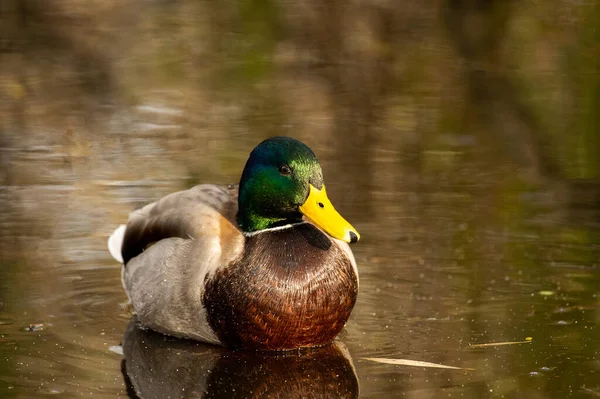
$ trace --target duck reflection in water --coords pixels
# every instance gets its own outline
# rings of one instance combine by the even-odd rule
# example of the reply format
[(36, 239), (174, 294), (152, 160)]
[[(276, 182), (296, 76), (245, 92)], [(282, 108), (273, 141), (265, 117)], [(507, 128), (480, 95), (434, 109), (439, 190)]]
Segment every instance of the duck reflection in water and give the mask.
[(123, 338), (123, 350), (125, 357), (122, 368), (130, 397), (144, 399), (157, 398), (301, 398), (357, 398), (359, 391), (358, 380), (348, 351), (339, 341), (324, 347), (282, 352), (233, 351), (193, 341), (169, 337), (140, 327), (134, 317), (130, 322)]

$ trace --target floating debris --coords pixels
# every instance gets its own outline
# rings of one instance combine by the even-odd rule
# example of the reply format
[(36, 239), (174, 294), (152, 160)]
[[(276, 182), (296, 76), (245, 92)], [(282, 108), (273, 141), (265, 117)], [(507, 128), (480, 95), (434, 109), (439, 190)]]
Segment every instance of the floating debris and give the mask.
[(404, 359), (378, 358), (361, 358), (361, 359), (380, 363), (396, 365), (400, 365), (416, 367), (439, 368), (446, 369), (469, 370), (476, 370), (471, 368), (464, 368), (433, 363), (429, 362)]
[(591, 389), (584, 386), (580, 387), (581, 391), (593, 396), (600, 397), (600, 389), (596, 388), (597, 389)]
[(121, 345), (112, 345), (114, 346), (110, 346), (109, 349), (112, 352), (118, 354), (122, 356), (124, 355), (123, 348)]
[(44, 330), (46, 326), (44, 323), (31, 323), (33, 324), (29, 324), (26, 328), (25, 326), (24, 331), (31, 332), (35, 332)]
[(478, 344), (470, 344), (468, 345), (472, 348), (489, 347), (497, 346), (514, 345), (527, 343), (531, 343), (533, 338), (531, 337), (526, 337), (526, 339), (522, 341), (513, 341), (501, 342), (497, 342)]
[(556, 325), (569, 325), (573, 324), (573, 321), (567, 320), (559, 320), (554, 323), (551, 324)]

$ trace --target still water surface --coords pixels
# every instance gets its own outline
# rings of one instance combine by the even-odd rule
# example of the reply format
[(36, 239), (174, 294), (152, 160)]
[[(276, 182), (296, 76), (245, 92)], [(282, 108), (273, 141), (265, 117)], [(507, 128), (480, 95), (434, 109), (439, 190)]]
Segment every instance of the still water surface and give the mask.
[[(4, 54), (0, 69), (2, 108), (0, 215), (0, 398), (227, 397), (359, 397), (372, 398), (505, 397), (533, 398), (598, 397), (600, 393), (600, 205), (594, 160), (573, 142), (548, 158), (565, 171), (560, 177), (541, 166), (535, 148), (517, 138), (527, 136), (502, 90), (479, 98), (462, 86), (485, 84), (485, 78), (469, 82), (433, 15), (414, 5), (403, 11), (422, 24), (417, 35), (398, 34), (385, 47), (373, 42), (392, 39), (357, 29), (347, 41), (357, 50), (344, 54), (336, 40), (324, 40), (331, 32), (311, 31), (322, 24), (301, 22), (315, 16), (292, 1), (276, 13), (237, 11), (233, 2), (222, 9), (203, 2), (148, 2), (138, 16), (126, 7), (89, 5), (47, 14), (45, 35), (59, 35), (65, 25), (70, 40), (37, 46), (35, 34)], [(262, 138), (285, 134), (305, 141), (322, 161), (328, 192), (335, 207), (361, 232), (361, 241), (353, 246), (360, 274), (360, 293), (354, 312), (334, 347), (282, 354), (238, 353), (134, 329), (120, 280), (120, 266), (107, 254), (106, 239), (134, 208), (197, 183), (237, 183), (248, 154)], [(364, 358), (410, 359), (458, 367), (452, 370), (376, 363)], [(406, 16), (373, 9), (364, 26)], [(550, 109), (535, 109), (553, 133), (561, 129)], [(524, 6), (515, 16), (534, 19), (535, 12)], [(78, 24), (54, 25), (56, 14)], [(380, 56), (377, 52), (391, 50), (411, 57)], [(364, 14), (355, 9), (348, 18), (360, 20)], [(266, 25), (256, 24), (256, 15), (268, 19)], [(540, 90), (546, 106), (553, 97)]]
[[(131, 333), (124, 339), (129, 318), (120, 281), (120, 268), (104, 248), (110, 230), (137, 204), (191, 183), (172, 175), (170, 179), (134, 181), (105, 180), (69, 181), (70, 167), (56, 161), (56, 149), (34, 148), (14, 153), (15, 162), (35, 163), (41, 171), (57, 171), (55, 181), (3, 186), (3, 194), (20, 200), (5, 212), (5, 249), (5, 260), (1, 270), (2, 308), (0, 315), (0, 341), (3, 364), (0, 391), (3, 397), (39, 397), (55, 394), (61, 397), (123, 397), (128, 394), (122, 371), (123, 357), (110, 349), (124, 341), (125, 355), (136, 365), (131, 379), (143, 397), (180, 397), (181, 391), (203, 393), (208, 397), (260, 396), (285, 392), (284, 396), (355, 397), (360, 390), (360, 397), (437, 397), (444, 395), (471, 397), (575, 397), (598, 394), (599, 384), (599, 323), (598, 226), (586, 218), (579, 222), (535, 191), (516, 190), (510, 193), (520, 211), (494, 219), (491, 210), (504, 204), (489, 205), (477, 186), (430, 186), (426, 192), (410, 192), (394, 186), (370, 195), (370, 212), (362, 211), (360, 202), (349, 203), (353, 191), (367, 188), (335, 185), (336, 174), (326, 168), (336, 160), (327, 158), (323, 164), (333, 200), (364, 237), (354, 248), (360, 271), (361, 285), (358, 303), (337, 347), (306, 354), (290, 354), (280, 357), (233, 352), (171, 340), (146, 332)], [(474, 370), (452, 370), (391, 365), (362, 360), (367, 357), (396, 358), (427, 361)], [(470, 345), (523, 340), (531, 336), (531, 343), (476, 348)], [(583, 209), (591, 218), (598, 209)]]

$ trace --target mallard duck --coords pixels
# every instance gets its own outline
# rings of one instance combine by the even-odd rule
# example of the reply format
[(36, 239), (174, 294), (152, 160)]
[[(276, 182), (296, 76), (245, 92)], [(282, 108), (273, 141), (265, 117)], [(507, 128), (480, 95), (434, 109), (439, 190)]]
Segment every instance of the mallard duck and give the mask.
[(239, 185), (221, 185), (203, 184), (184, 191), (173, 193), (132, 213), (126, 225), (119, 226), (109, 239), (109, 249), (114, 258), (123, 263), (122, 280), (134, 312), (142, 326), (170, 335), (238, 348), (265, 350), (282, 350), (325, 345), (333, 341), (345, 324), (355, 304), (358, 290), (358, 276), (356, 262), (348, 244), (359, 240), (359, 233), (334, 208), (327, 196), (321, 167), (313, 151), (300, 141), (287, 137), (274, 137), (261, 142), (251, 153), (243, 171)]

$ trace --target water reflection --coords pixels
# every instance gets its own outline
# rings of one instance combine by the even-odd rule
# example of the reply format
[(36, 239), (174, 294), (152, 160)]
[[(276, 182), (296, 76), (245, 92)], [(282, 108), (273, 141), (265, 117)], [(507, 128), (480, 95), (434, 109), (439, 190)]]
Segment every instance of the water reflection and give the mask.
[(346, 348), (339, 341), (326, 347), (307, 350), (275, 353), (237, 352), (196, 342), (172, 338), (152, 331), (139, 328), (133, 317), (125, 333), (122, 344), (125, 357), (123, 368), (131, 397), (143, 399), (184, 398), (192, 397), (215, 398), (354, 398), (358, 397), (359, 389), (358, 381), (351, 358)]

